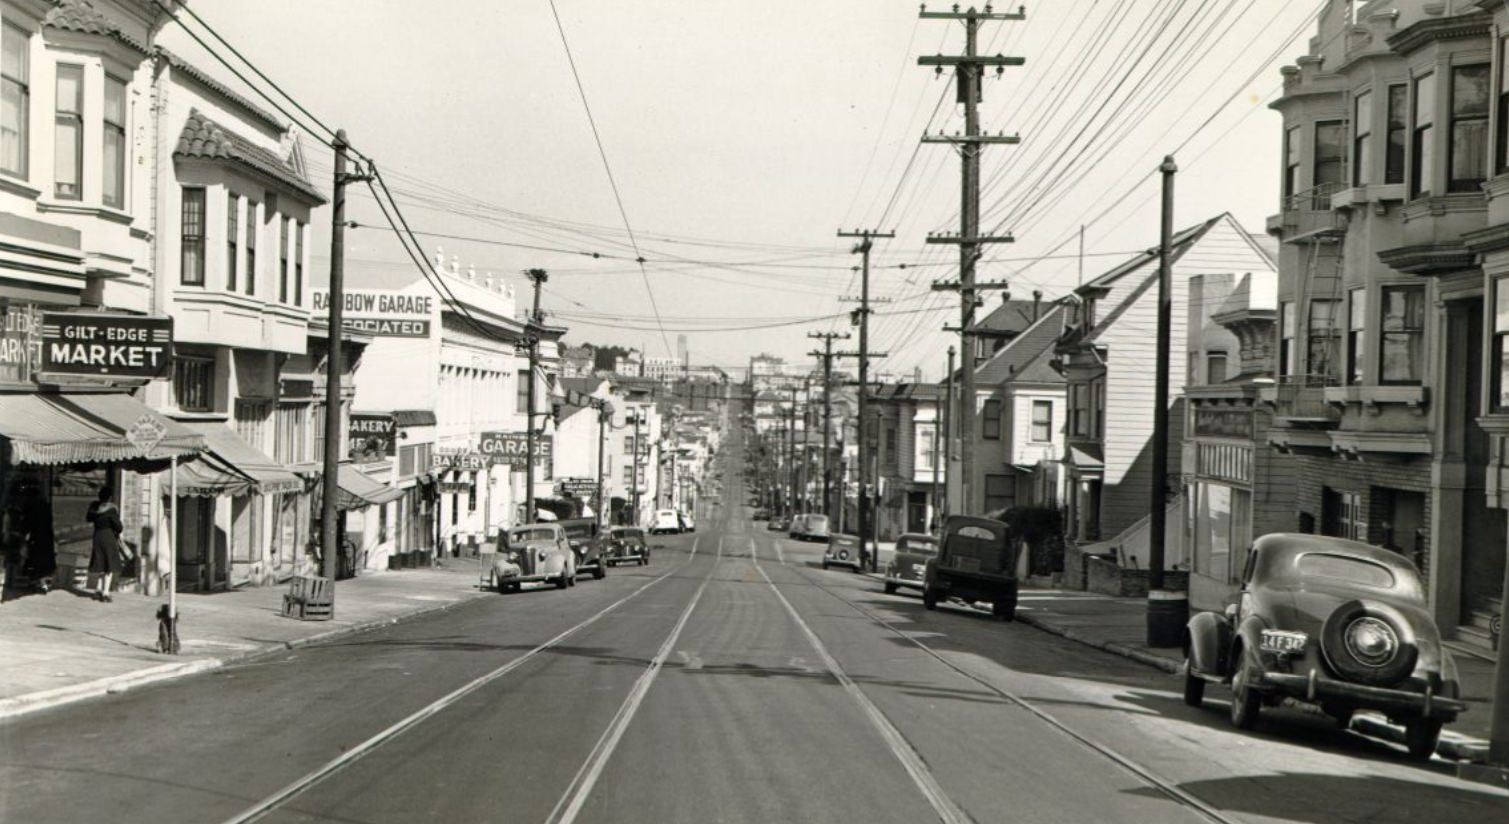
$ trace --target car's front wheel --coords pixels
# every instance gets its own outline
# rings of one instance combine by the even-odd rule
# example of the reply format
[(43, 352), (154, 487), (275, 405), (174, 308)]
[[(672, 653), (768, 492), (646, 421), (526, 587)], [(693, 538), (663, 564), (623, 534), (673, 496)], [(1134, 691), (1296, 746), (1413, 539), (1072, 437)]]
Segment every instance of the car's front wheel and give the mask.
[(1405, 737), (1407, 749), (1412, 758), (1423, 760), (1428, 760), (1435, 751), (1443, 724), (1440, 720), (1418, 719), (1405, 724)]
[(593, 575), (594, 579), (599, 580), (604, 579), (606, 572), (605, 565), (600, 563), (594, 568)]
[(555, 582), (557, 589), (565, 589), (570, 585), (567, 574), (563, 571)]
[(1233, 677), (1231, 686), (1232, 698), (1230, 709), (1230, 719), (1233, 726), (1245, 730), (1253, 729), (1256, 725), (1260, 712), (1262, 695), (1250, 685), (1252, 679), (1249, 665), (1242, 662)]
[(1192, 662), (1186, 658), (1183, 668), (1184, 676), (1183, 700), (1186, 705), (1199, 708), (1202, 704), (1206, 684), (1205, 680), (1195, 675), (1192, 671)]
[(884, 592), (887, 594), (895, 594), (898, 588), (896, 584), (892, 582), (884, 582)]

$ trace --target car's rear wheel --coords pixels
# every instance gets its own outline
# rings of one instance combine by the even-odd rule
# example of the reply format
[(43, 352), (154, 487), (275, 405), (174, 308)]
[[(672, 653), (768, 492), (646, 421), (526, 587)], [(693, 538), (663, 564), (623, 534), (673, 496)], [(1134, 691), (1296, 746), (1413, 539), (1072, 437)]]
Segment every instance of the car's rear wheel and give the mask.
[(830, 568), (830, 564), (825, 560), (821, 564), (823, 570), (827, 570)]
[(1192, 707), (1198, 707), (1202, 706), (1206, 684), (1205, 680), (1194, 674), (1192, 670), (1192, 662), (1186, 657), (1183, 668), (1184, 677), (1183, 698), (1185, 704)]
[(1412, 758), (1423, 760), (1428, 760), (1435, 751), (1443, 725), (1442, 721), (1429, 719), (1418, 719), (1407, 722), (1405, 726), (1405, 737), (1407, 749)]
[(925, 609), (930, 610), (936, 609), (938, 602), (938, 593), (930, 587), (925, 587), (923, 591), (923, 602)]
[(1017, 584), (1013, 582), (1008, 588), (997, 593), (996, 597), (992, 604), (992, 612), (994, 616), (1009, 622), (1014, 620), (1018, 596)]
[(568, 577), (563, 571), (556, 581), (556, 587), (559, 589), (566, 589), (569, 585)]
[(1232, 681), (1232, 699), (1230, 709), (1230, 721), (1237, 729), (1250, 730), (1255, 727), (1260, 713), (1262, 698), (1261, 694), (1251, 687), (1252, 675), (1248, 664), (1240, 663)]
[(884, 585), (884, 592), (887, 594), (895, 594), (898, 588), (896, 584), (892, 582), (886, 582)]
[(604, 579), (606, 572), (604, 564), (599, 564), (594, 568), (593, 575), (594, 579), (599, 580)]

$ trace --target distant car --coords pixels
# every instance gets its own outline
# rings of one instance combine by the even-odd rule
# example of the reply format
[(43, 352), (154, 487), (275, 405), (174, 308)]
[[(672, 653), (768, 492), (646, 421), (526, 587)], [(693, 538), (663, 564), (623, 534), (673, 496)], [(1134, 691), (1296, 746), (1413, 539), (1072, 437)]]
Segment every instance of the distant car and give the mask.
[(609, 532), (603, 558), (609, 566), (625, 563), (634, 562), (640, 565), (648, 564), (650, 554), (650, 550), (645, 540), (645, 530), (635, 527), (614, 527)]
[(654, 511), (649, 527), (649, 534), (677, 534), (681, 532), (682, 526), (677, 511), (670, 509), (663, 509)]
[(769, 519), (769, 512), (764, 509), (756, 509), (752, 514), (751, 519), (757, 521)]
[(593, 518), (562, 519), (557, 523), (566, 533), (569, 545), (575, 556), (575, 570), (580, 573), (590, 571), (594, 579), (601, 579), (605, 576), (606, 566), (602, 559), (602, 541), (600, 537), (600, 524)]
[(887, 564), (884, 575), (884, 589), (887, 594), (894, 594), (898, 588), (903, 586), (921, 589), (924, 584), (924, 575), (927, 562), (937, 555), (939, 540), (934, 536), (918, 533), (905, 533), (897, 540), (891, 561)]
[(772, 515), (767, 522), (767, 529), (773, 531), (783, 531), (786, 527), (786, 523), (785, 519), (778, 515)]
[(926, 562), (923, 585), (923, 601), (926, 609), (934, 610), (941, 599), (952, 597), (976, 601), (991, 601), (993, 615), (1009, 622), (1014, 619), (1018, 596), (1018, 582), (1015, 571), (1019, 548), (1008, 536), (1006, 523), (996, 520), (971, 516), (953, 515), (946, 519), (937, 555)]
[(799, 526), (796, 530), (796, 536), (799, 540), (808, 541), (816, 541), (827, 542), (830, 533), (828, 516), (821, 514), (808, 514), (802, 518)]
[(1429, 609), (1419, 572), (1409, 560), (1396, 552), (1341, 538), (1279, 533), (1259, 537), (1247, 555), (1239, 599), (1222, 613), (1206, 612), (1195, 615), (1187, 624), (1184, 702), (1200, 706), (1207, 681), (1227, 683), (1232, 688), (1231, 722), (1242, 730), (1255, 726), (1261, 707), (1289, 698), (1315, 705), (1345, 725), (1358, 709), (1379, 711), (1404, 728), (1408, 753), (1417, 758), (1431, 757), (1443, 726), (1464, 710), (1455, 663), (1442, 645), (1439, 631)]
[(847, 534), (832, 534), (829, 539), (829, 543), (822, 560), (822, 568), (826, 570), (833, 566), (843, 566), (851, 568), (854, 572), (862, 572), (868, 561), (866, 554), (861, 549), (859, 536)]
[(681, 512), (677, 514), (680, 522), (680, 528), (682, 532), (695, 532), (695, 522), (691, 512)]
[(557, 523), (536, 523), (510, 529), (500, 534), (498, 549), (493, 561), (491, 579), (492, 586), (500, 593), (517, 592), (525, 582), (552, 582), (561, 590), (575, 584), (575, 554), (571, 549), (565, 532)]

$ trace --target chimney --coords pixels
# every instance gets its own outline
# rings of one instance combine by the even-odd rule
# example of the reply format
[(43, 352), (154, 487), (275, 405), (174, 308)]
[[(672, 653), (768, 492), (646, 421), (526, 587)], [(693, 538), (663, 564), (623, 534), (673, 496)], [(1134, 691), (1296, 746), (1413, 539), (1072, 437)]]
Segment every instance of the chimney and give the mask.
[(459, 255), (453, 254), (451, 258), (450, 274), (454, 277), (460, 277)]
[(1009, 290), (1003, 290), (1001, 294), (1003, 304), (1009, 303), (1011, 299), (1011, 294)]
[(1033, 290), (1033, 306), (1032, 317), (1034, 322), (1038, 321), (1042, 294), (1041, 290)]
[(436, 270), (444, 271), (445, 268), (443, 247), (437, 245), (435, 253), (434, 266)]

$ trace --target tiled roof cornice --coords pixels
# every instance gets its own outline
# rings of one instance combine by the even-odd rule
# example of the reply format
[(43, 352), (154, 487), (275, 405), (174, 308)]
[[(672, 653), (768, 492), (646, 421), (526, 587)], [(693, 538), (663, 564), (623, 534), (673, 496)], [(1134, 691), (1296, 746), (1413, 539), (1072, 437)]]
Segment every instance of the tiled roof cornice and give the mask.
[(234, 163), (282, 184), (302, 195), (314, 204), (324, 204), (326, 200), (319, 190), (309, 181), (300, 175), (285, 161), (273, 152), (252, 143), (243, 137), (221, 126), (197, 110), (191, 110), (174, 150), (174, 157)]
[(143, 55), (150, 54), (146, 46), (124, 33), (112, 19), (98, 10), (87, 0), (53, 0), (55, 6), (43, 18), (42, 27), (115, 39)]

